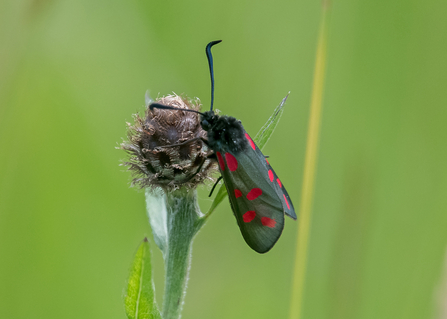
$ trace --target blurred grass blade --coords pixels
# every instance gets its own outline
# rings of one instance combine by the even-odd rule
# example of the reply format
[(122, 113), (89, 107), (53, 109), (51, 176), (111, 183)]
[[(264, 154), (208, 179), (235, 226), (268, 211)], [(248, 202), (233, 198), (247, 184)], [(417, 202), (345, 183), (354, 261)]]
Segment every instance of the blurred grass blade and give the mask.
[[(256, 135), (254, 139), (253, 139), (257, 146), (262, 150), (266, 144), (273, 133), (278, 124), (282, 114), (284, 110), (283, 108), (289, 94), (287, 94), (283, 99), (280, 104), (276, 107), (273, 113), (267, 121), (261, 128)], [(208, 212), (206, 213), (205, 218), (209, 217), (209, 216), (228, 194), (225, 185), (222, 183)]]
[(301, 199), (301, 204), (299, 214), (298, 232), (294, 271), (294, 275), (290, 308), (290, 319), (297, 319), (301, 318), (302, 312), (303, 296), (306, 272), (308, 243), (310, 234), (311, 214), (317, 162), (322, 102), (323, 96), (326, 61), (326, 53), (329, 13), (329, 0), (325, 0), (322, 4), (322, 16), (320, 26), (314, 73), (313, 86), (310, 110), (305, 159)]
[(131, 267), (126, 294), (124, 301), (126, 314), (129, 319), (161, 319), (161, 317), (155, 301), (154, 287), (152, 280), (152, 274), (150, 254), (150, 247), (146, 237), (138, 249)]

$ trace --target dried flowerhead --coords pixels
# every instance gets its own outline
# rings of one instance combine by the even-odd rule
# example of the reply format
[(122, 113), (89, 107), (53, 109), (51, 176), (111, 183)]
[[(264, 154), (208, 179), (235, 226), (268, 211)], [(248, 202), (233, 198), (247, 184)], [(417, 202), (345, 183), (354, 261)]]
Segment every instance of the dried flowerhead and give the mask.
[[(200, 119), (198, 113), (156, 109), (151, 110), (147, 107), (143, 118), (138, 114), (134, 115), (134, 125), (128, 123), (128, 141), (121, 143), (121, 148), (127, 151), (130, 156), (129, 161), (123, 163), (135, 175), (131, 185), (137, 185), (142, 188), (151, 187), (161, 187), (168, 191), (177, 189), (181, 186), (195, 188), (200, 183), (207, 179), (212, 179), (209, 175), (215, 167), (214, 162), (207, 158), (209, 150), (199, 139), (181, 146), (169, 147), (164, 146), (178, 144), (199, 137), (206, 137), (206, 132), (200, 127)], [(154, 102), (178, 108), (200, 110), (200, 104), (199, 100), (191, 101), (177, 95), (167, 95)]]

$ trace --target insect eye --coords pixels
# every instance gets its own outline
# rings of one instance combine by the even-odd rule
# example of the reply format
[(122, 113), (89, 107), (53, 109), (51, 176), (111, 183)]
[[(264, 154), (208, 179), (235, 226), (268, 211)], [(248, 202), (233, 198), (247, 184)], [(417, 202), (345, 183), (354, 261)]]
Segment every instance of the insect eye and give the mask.
[(210, 125), (208, 121), (207, 120), (203, 120), (201, 123), (201, 124), (203, 128), (203, 129), (207, 130), (208, 129)]

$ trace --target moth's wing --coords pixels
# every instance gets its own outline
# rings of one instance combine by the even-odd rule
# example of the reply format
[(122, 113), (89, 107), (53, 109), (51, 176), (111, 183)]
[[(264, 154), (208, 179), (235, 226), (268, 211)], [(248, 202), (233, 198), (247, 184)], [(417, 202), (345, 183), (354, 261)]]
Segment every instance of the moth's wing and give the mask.
[(275, 188), (279, 196), (282, 197), (282, 202), (284, 213), (290, 217), (295, 220), (297, 219), (297, 216), (295, 212), (294, 207), (290, 198), (282, 182), (278, 177), (266, 159), (266, 163), (267, 163), (273, 175), (273, 180), (276, 184), (275, 183)]
[(247, 153), (250, 157), (250, 153), (254, 152), (258, 158), (262, 158), (264, 163), (263, 162), (263, 166), (267, 172), (268, 176), (268, 180), (272, 182), (277, 193), (281, 200), (284, 212), (287, 215), (296, 221), (297, 217), (294, 207), (290, 198), (282, 182), (278, 177), (261, 151), (256, 145), (251, 138), (247, 133), (244, 134), (249, 142), (250, 147)]
[(282, 203), (272, 182), (269, 179), (264, 157), (253, 156), (253, 152), (243, 152), (233, 155), (227, 152), (221, 152), (217, 151), (216, 153), (219, 163), (219, 167), (225, 183), (233, 211), (244, 239), (251, 248), (260, 253), (264, 253), (270, 250), (278, 240), (284, 227), (284, 213)]

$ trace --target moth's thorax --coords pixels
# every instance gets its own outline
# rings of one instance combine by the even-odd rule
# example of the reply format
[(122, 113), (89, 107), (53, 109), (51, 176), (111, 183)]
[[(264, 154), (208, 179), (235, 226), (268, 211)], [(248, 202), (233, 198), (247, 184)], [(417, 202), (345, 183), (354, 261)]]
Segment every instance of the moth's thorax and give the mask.
[(215, 114), (214, 111), (205, 111), (201, 116), (201, 123), (200, 123), (202, 127), (205, 131), (209, 131), (214, 125), (218, 120), (220, 116)]
[(244, 150), (248, 147), (248, 142), (245, 136), (245, 131), (240, 121), (233, 117), (224, 115), (225, 116), (220, 116), (211, 111), (207, 111), (202, 118), (202, 128), (207, 131), (208, 143), (212, 150), (220, 150), (236, 154)]

